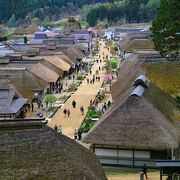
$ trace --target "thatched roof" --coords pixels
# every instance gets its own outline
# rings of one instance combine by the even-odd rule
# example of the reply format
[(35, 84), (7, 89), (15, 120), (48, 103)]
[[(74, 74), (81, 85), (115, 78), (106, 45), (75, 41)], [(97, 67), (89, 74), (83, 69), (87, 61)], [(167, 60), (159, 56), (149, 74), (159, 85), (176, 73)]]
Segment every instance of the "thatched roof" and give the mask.
[(16, 88), (15, 85), (14, 86), (12, 82), (10, 82), (10, 79), (9, 81), (8, 76), (5, 76), (0, 74), (0, 89), (10, 89), (14, 91), (19, 97), (22, 97), (20, 93)]
[(50, 69), (46, 66), (40, 63), (36, 64), (32, 64), (28, 66), (30, 67), (27, 69), (38, 77), (46, 82), (50, 83), (51, 82), (56, 82), (59, 77), (59, 75), (55, 72)]
[(75, 64), (63, 53), (59, 54), (58, 57), (59, 57), (70, 65), (73, 66)]
[(179, 130), (180, 126), (180, 118), (179, 116), (180, 112), (172, 98), (170, 97), (157, 87), (154, 84), (150, 83), (149, 87), (145, 89), (142, 85), (134, 86), (130, 85), (128, 89), (120, 96), (107, 112), (103, 116), (100, 120), (90, 131), (83, 139), (83, 141), (94, 144), (117, 145), (123, 147), (131, 148), (148, 149), (158, 149), (156, 150), (165, 149), (176, 148), (179, 146), (180, 138), (180, 134)]
[(59, 57), (57, 56), (44, 56), (43, 58), (52, 64), (56, 66), (63, 71), (69, 71), (69, 70), (71, 66), (66, 62)]
[(75, 44), (74, 46), (82, 51), (87, 51), (88, 48), (82, 44)]
[(132, 40), (126, 44), (125, 43), (122, 47), (122, 49), (128, 51), (132, 51), (132, 52), (137, 49), (149, 49), (154, 48), (154, 45), (152, 41), (148, 39), (135, 39), (133, 40)]
[(75, 62), (77, 59), (83, 59), (84, 55), (82, 51), (78, 48), (74, 46), (73, 46), (69, 48), (66, 48), (62, 49), (62, 51), (65, 55), (69, 57), (71, 61)]
[[(119, 95), (120, 95), (126, 91), (129, 87), (129, 83), (132, 83), (137, 76), (143, 73), (144, 70), (141, 68), (141, 64), (144, 62), (139, 60), (138, 55), (134, 54), (130, 55), (128, 58), (120, 64), (120, 70), (119, 77), (116, 82), (112, 84), (112, 97), (114, 101)], [(118, 88), (118, 92), (117, 90)]]
[(33, 74), (28, 71), (12, 71), (14, 70), (8, 71), (6, 70), (2, 71), (1, 69), (0, 74), (0, 87), (3, 88), (9, 88), (14, 89), (15, 92), (20, 96), (28, 99), (32, 99), (34, 95), (34, 93), (47, 87), (47, 84), (42, 80), (37, 77)]
[(0, 154), (1, 164), (0, 162), (1, 178), (4, 179), (43, 179), (80, 180), (107, 180), (105, 174), (101, 168), (100, 164), (94, 154), (79, 144), (65, 136), (60, 134), (46, 126), (41, 127), (43, 128), (20, 130), (0, 130)]
[(58, 67), (54, 65), (48, 61), (44, 59), (45, 60), (43, 60), (39, 63), (41, 64), (49, 69), (57, 74), (58, 74), (59, 77), (62, 77), (63, 75), (63, 73), (64, 71)]
[(121, 41), (121, 48), (124, 50), (129, 51), (133, 51), (137, 49), (150, 49), (154, 48), (154, 44), (153, 43), (150, 39), (150, 34), (148, 33), (141, 32), (137, 33), (128, 33), (127, 35), (123, 36), (122, 40)]
[(2, 68), (4, 68), (8, 69), (12, 71), (18, 69), (31, 72), (32, 73), (39, 78), (47, 83), (52, 82), (56, 82), (59, 77), (59, 75), (55, 72), (49, 68), (45, 65), (44, 65), (40, 62), (30, 63), (25, 62), (24, 64), (22, 60), (21, 63), (12, 63), (5, 65), (1, 65)]

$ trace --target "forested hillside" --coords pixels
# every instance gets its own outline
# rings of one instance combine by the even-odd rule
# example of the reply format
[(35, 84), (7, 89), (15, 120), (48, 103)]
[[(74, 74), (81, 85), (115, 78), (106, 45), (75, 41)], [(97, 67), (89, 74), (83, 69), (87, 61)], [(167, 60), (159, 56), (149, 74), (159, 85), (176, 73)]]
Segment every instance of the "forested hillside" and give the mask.
[(47, 17), (52, 19), (53, 20), (57, 20), (62, 14), (66, 14), (73, 15), (78, 12), (79, 8), (80, 8), (85, 4), (91, 4), (96, 2), (100, 2), (101, 3), (106, 2), (106, 0), (0, 0), (0, 23), (4, 23), (8, 21), (11, 18), (15, 18), (16, 21), (20, 21), (16, 23), (18, 24), (21, 21), (28, 16), (31, 17), (37, 17), (41, 20), (42, 20)]
[(10, 26), (15, 26), (22, 25), (28, 18), (32, 18), (36, 17), (43, 21), (47, 21), (51, 20), (53, 21), (57, 20), (66, 16), (73, 16), (81, 13), (84, 15), (83, 18), (87, 18), (87, 21), (90, 26), (96, 25), (97, 21), (101, 21), (105, 20), (107, 22), (111, 24), (119, 22), (148, 22), (152, 20), (156, 14), (157, 9), (160, 3), (160, 0), (0, 0), (0, 23), (6, 23)]
[(87, 21), (90, 26), (92, 26), (96, 24), (99, 19), (101, 21), (104, 20), (108, 21), (108, 23), (117, 23), (118, 21), (131, 23), (134, 22), (138, 23), (141, 22), (148, 22), (152, 20), (155, 16), (158, 8), (160, 4), (160, 0), (125, 0), (123, 1), (114, 1), (114, 4), (110, 3), (100, 4), (100, 5), (90, 9), (88, 13), (87, 14)]

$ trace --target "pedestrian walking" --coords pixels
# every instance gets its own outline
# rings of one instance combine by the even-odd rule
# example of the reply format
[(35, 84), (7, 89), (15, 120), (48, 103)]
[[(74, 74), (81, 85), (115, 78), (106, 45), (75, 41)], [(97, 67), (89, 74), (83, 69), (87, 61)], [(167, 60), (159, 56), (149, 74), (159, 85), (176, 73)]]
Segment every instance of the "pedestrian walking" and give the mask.
[(98, 80), (100, 83), (100, 77), (99, 75)]
[(90, 69), (90, 74), (91, 76), (92, 72)]
[(73, 75), (73, 82), (75, 79), (75, 75)]
[(90, 107), (93, 103), (93, 100), (91, 98), (90, 103)]
[(81, 140), (82, 138), (82, 130), (80, 128), (78, 131), (78, 140)]
[(63, 112), (64, 113), (64, 117), (66, 117), (67, 111), (66, 107)]
[(96, 80), (97, 82), (98, 78), (96, 75)]
[(102, 60), (100, 58), (100, 63), (102, 63)]
[(107, 104), (108, 106), (109, 108), (111, 104), (111, 103), (110, 99)]
[(95, 79), (95, 78), (93, 78), (92, 82), (94, 85)]
[(100, 72), (101, 68), (99, 65), (99, 70)]
[(87, 78), (87, 84), (89, 84), (89, 78)]
[(147, 175), (147, 168), (145, 163), (142, 169), (144, 176), (145, 174), (146, 179), (149, 179)]
[(74, 135), (74, 140), (76, 140), (78, 135), (78, 133), (76, 129), (75, 128)]
[(84, 109), (83, 104), (80, 108), (81, 115), (84, 115)]
[(54, 130), (57, 131), (58, 129), (58, 128), (56, 124), (55, 123)]
[(107, 106), (105, 101), (103, 108), (106, 112), (107, 109)]
[(60, 124), (57, 130), (57, 132), (61, 133), (62, 135), (62, 128)]
[(76, 101), (73, 100), (72, 103), (73, 108), (76, 108)]
[(68, 118), (70, 115), (70, 110), (68, 108), (67, 112)]

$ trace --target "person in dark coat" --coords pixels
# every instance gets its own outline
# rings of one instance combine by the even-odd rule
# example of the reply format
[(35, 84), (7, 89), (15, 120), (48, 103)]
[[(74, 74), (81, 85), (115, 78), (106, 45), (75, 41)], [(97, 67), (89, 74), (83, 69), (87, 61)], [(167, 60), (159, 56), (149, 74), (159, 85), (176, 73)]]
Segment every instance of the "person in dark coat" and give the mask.
[(81, 140), (82, 138), (82, 132), (80, 128), (78, 131), (78, 135), (77, 133), (78, 137), (78, 140)]
[(147, 172), (147, 168), (145, 163), (142, 170), (144, 175), (145, 175), (146, 179), (148, 179)]
[(83, 104), (80, 108), (81, 115), (84, 115), (84, 109)]
[(76, 108), (76, 101), (73, 100), (72, 103), (73, 108)]
[(76, 129), (75, 129), (74, 134), (74, 138), (76, 141), (78, 134), (78, 133)]
[(63, 112), (64, 113), (64, 117), (66, 117), (67, 111), (66, 107)]
[(109, 108), (111, 104), (111, 103), (110, 99), (107, 104), (108, 106)]
[(67, 113), (68, 117), (70, 117), (70, 110), (68, 108)]
[(55, 131), (59, 130), (58, 129), (57, 125), (55, 125), (54, 128)]

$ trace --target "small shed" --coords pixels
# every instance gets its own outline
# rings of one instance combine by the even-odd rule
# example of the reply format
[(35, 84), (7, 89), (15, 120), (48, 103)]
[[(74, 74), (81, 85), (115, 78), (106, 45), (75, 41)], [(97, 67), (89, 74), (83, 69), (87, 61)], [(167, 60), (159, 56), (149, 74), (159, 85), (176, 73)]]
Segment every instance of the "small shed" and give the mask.
[(158, 161), (156, 162), (156, 166), (160, 168), (160, 180), (162, 180), (163, 175), (164, 176), (168, 176), (170, 179), (174, 179), (173, 178), (177, 180), (178, 176), (180, 180), (180, 160), (178, 161), (172, 160), (170, 161)]

